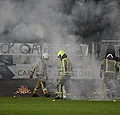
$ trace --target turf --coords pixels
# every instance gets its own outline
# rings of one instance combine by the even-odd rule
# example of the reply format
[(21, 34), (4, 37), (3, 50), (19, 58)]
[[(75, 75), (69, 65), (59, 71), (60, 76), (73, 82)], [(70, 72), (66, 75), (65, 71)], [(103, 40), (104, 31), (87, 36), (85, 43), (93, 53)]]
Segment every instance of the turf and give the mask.
[(120, 115), (120, 100), (115, 101), (117, 102), (109, 101), (100, 101), (80, 100), (57, 100), (53, 102), (52, 100), (54, 99), (50, 98), (44, 98), (20, 97), (0, 97), (0, 115)]

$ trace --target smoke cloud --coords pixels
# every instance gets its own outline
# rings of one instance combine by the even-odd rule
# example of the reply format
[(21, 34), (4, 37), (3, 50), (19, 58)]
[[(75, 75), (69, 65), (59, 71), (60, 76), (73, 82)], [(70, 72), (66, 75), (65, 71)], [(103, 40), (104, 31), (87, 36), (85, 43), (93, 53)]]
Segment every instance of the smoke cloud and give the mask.
[(120, 16), (120, 8), (119, 4), (120, 4), (118, 0), (90, 0), (92, 1), (86, 0), (33, 0), (35, 1), (29, 0), (0, 0), (0, 37), (2, 41), (16, 41), (33, 42), (37, 40), (37, 41), (46, 42), (67, 43), (76, 43), (77, 40), (77, 42), (90, 43), (93, 41), (100, 41), (103, 39), (119, 39), (119, 32), (120, 26), (119, 22)]
[[(120, 5), (119, 0), (65, 0), (0, 0), (0, 41), (15, 42), (30, 42), (51, 43), (59, 43), (63, 44), (70, 43), (84, 43), (91, 44), (91, 42), (96, 41), (100, 41), (103, 39), (119, 39), (120, 31), (119, 33), (120, 27)], [(88, 86), (87, 84), (93, 83), (93, 81), (89, 81), (86, 85), (86, 81), (84, 81), (79, 83), (85, 86), (83, 88), (82, 86), (83, 93), (82, 91), (78, 94), (76, 95), (83, 96), (81, 95), (88, 96), (86, 93), (89, 91)], [(80, 89), (81, 85), (77, 87), (75, 83), (74, 89)], [(95, 86), (91, 85), (92, 89)], [(82, 63), (82, 64), (87, 65), (86, 63)], [(97, 68), (98, 68), (96, 64), (95, 66)]]
[(69, 9), (69, 12), (67, 12), (67, 10), (62, 11), (65, 13), (68, 13), (71, 21), (70, 25), (69, 32), (76, 35), (78, 39), (78, 41), (81, 41), (85, 43), (90, 43), (94, 41), (100, 41), (103, 39), (119, 39), (119, 21), (120, 15), (119, 11), (120, 11), (119, 1), (115, 0), (90, 0), (92, 1), (86, 0), (75, 0), (74, 4), (70, 2), (68, 2), (72, 4), (72, 7), (67, 9)]
[[(66, 43), (70, 41), (72, 44), (75, 40), (75, 38), (73, 35), (69, 35), (67, 31), (67, 27), (63, 25), (63, 21), (64, 22), (64, 24), (68, 17), (61, 12), (59, 12), (59, 7), (60, 1), (58, 0), (49, 0), (51, 1), (45, 0), (33, 0), (35, 1), (29, 0), (31, 1), (25, 0), (7, 0), (5, 1), (1, 0), (0, 9), (1, 9), (0, 12), (1, 17), (0, 18), (0, 37), (2, 41), (6, 41), (25, 42), (34, 42), (36, 41), (50, 43)], [(68, 39), (70, 40), (65, 40)]]

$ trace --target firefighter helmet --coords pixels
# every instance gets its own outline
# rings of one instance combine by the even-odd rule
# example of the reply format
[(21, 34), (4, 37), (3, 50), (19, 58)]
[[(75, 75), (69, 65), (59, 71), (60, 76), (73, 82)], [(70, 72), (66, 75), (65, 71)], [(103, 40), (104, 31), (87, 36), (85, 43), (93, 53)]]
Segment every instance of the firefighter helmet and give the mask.
[(63, 56), (65, 53), (63, 50), (60, 50), (58, 53), (57, 57), (59, 58)]
[(44, 53), (42, 56), (43, 59), (48, 59), (49, 58), (49, 54), (48, 53)]
[(112, 54), (108, 54), (107, 56), (108, 57), (106, 58), (113, 59), (113, 55)]

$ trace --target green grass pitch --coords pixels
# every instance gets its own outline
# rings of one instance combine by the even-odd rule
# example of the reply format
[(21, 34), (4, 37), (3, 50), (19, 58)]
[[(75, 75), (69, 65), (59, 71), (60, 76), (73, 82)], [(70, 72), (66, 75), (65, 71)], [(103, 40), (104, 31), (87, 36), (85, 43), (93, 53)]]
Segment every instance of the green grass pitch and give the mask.
[(0, 115), (120, 115), (120, 100), (115, 101), (117, 102), (109, 101), (99, 101), (81, 100), (57, 100), (53, 101), (53, 98), (42, 98), (22, 97), (0, 97)]

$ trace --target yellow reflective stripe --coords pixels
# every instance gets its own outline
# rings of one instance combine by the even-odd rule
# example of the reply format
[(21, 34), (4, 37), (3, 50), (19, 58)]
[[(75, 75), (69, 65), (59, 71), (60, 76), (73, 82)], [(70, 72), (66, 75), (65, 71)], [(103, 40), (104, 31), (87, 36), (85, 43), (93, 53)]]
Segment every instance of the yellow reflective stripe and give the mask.
[(42, 82), (40, 82), (42, 89), (44, 89), (44, 86)]
[(34, 74), (36, 67), (36, 66), (35, 64), (32, 68), (32, 72), (31, 70), (32, 74)]
[(66, 58), (64, 58), (61, 62), (60, 68), (61, 72), (61, 76), (66, 75), (66, 73), (72, 72), (71, 71), (71, 62)]
[(65, 72), (65, 59), (63, 59), (62, 63), (63, 75)]
[(116, 70), (115, 69), (116, 61), (114, 61), (114, 73)]
[(108, 59), (105, 59), (106, 65), (106, 72), (108, 72)]
[(38, 91), (38, 89), (34, 88), (35, 91)]
[(64, 58), (61, 62), (61, 63), (60, 67), (61, 65), (60, 69), (61, 73), (61, 77), (64, 75), (65, 71)]
[(32, 69), (33, 75), (36, 69), (36, 67), (40, 60), (38, 60), (36, 64), (33, 65)]
[(36, 65), (34, 65), (32, 69), (33, 71), (35, 69)]
[(115, 69), (116, 61), (113, 61), (114, 66), (113, 70), (114, 68), (114, 71), (109, 71), (108, 68), (108, 59), (105, 59), (106, 67), (106, 72), (115, 72), (116, 70)]
[(37, 94), (38, 93), (38, 89), (34, 88), (33, 93), (33, 94)]
[(109, 73), (110, 72), (111, 73), (115, 73), (115, 71), (105, 71)]
[(62, 84), (59, 84), (59, 96), (61, 99), (62, 95)]
[(106, 88), (106, 84), (105, 83), (103, 87), (104, 87), (105, 90)]
[(60, 67), (60, 74), (62, 77), (63, 70), (62, 66), (62, 62), (61, 60)]

